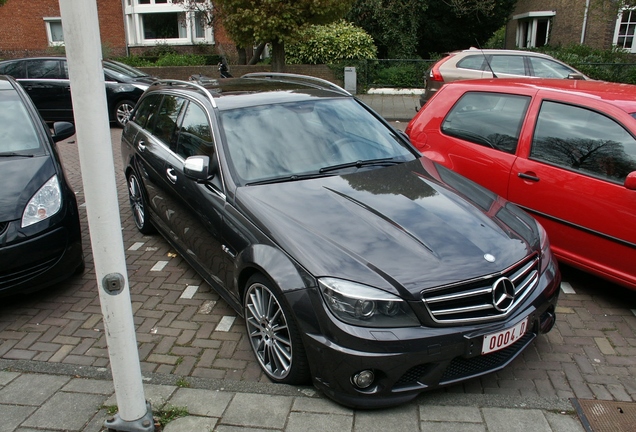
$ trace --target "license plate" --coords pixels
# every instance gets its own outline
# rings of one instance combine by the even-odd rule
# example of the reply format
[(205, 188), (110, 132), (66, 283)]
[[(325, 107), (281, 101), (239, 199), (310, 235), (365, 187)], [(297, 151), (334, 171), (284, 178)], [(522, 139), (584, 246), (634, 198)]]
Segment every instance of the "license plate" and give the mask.
[(525, 333), (527, 329), (528, 317), (515, 326), (499, 332), (490, 334), (484, 337), (482, 348), (482, 355), (497, 351), (507, 347), (511, 345), (521, 338)]

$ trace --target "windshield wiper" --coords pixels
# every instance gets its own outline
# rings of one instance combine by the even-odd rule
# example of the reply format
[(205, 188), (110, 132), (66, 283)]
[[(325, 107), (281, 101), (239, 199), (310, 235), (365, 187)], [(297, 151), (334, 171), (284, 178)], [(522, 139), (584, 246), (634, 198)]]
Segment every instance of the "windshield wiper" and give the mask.
[(12, 152), (8, 152), (6, 153), (0, 153), (0, 157), (29, 157), (27, 158), (34, 157), (34, 155), (32, 154), (23, 154)]
[(246, 183), (246, 186), (259, 185), (277, 183), (294, 181), (315, 178), (323, 177), (327, 176), (321, 173), (323, 172), (314, 172), (316, 173), (298, 174), (277, 177), (261, 180)]
[(380, 158), (378, 159), (362, 160), (330, 166), (321, 168), (319, 171), (320, 173), (324, 173), (352, 167), (360, 168), (365, 166), (378, 165), (391, 165), (401, 163), (403, 162), (394, 160), (396, 158)]

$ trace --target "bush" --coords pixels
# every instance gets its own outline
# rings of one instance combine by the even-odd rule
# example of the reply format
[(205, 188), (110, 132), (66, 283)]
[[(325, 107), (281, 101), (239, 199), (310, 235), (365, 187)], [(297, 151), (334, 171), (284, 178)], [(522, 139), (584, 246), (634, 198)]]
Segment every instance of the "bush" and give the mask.
[(175, 54), (171, 53), (159, 57), (159, 59), (155, 62), (154, 66), (193, 66), (204, 65), (206, 64), (206, 60), (205, 56), (200, 55), (188, 54)]
[(327, 25), (308, 26), (299, 36), (299, 42), (292, 44), (287, 44), (285, 48), (286, 54), (286, 63), (291, 64), (331, 64), (342, 60), (375, 59), (377, 52), (372, 37), (362, 29), (344, 21), (341, 21)]

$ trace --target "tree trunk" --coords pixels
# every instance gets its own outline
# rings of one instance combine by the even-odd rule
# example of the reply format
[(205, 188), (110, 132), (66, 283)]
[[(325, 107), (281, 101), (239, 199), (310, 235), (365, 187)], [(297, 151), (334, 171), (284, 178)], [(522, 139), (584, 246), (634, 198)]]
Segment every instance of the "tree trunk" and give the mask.
[(273, 72), (284, 72), (285, 66), (285, 53), (284, 42), (272, 42), (272, 56), (271, 67)]
[(266, 46), (266, 42), (263, 42), (259, 44), (254, 52), (252, 57), (248, 64), (250, 65), (254, 65), (258, 63), (260, 59), (260, 57)]
[(238, 46), (237, 45), (238, 60), (238, 64), (241, 65), (246, 65), (247, 63), (247, 53), (245, 48)]

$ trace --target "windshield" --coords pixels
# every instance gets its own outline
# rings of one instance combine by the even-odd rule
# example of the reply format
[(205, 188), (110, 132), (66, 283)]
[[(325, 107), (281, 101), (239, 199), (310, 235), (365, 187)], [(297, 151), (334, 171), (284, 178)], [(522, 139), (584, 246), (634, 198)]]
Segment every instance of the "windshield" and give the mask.
[(307, 174), (326, 175), (338, 174), (345, 170), (351, 172), (359, 169), (398, 163), (415, 159), (416, 155), (399, 137), (354, 100), (344, 99), (324, 99), (241, 108), (221, 112), (221, 122), (231, 166), (239, 179), (239, 183), (248, 184), (270, 179), (286, 179), (305, 178)]
[(111, 73), (116, 76), (120, 77), (122, 76), (129, 79), (134, 78), (148, 77), (149, 75), (137, 69), (122, 63), (110, 60), (103, 62), (103, 66), (106, 71)]
[(22, 101), (14, 90), (0, 90), (0, 157), (18, 155), (31, 155), (35, 153), (41, 154), (43, 150), (32, 120), (25, 107)]

